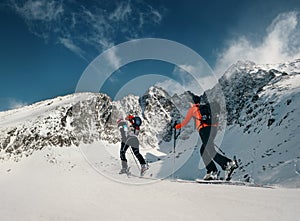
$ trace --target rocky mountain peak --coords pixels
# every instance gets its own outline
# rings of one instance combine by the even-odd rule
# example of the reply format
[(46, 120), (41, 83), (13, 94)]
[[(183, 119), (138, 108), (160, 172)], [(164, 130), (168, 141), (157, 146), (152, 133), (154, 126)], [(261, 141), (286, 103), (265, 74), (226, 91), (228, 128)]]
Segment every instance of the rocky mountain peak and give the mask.
[[(300, 59), (288, 63), (272, 65), (257, 65), (252, 62), (238, 62), (227, 70), (226, 74), (218, 80), (220, 84), (205, 93), (213, 100), (220, 100), (220, 89), (224, 94), (227, 111), (227, 130), (226, 125), (222, 128), (225, 133), (221, 147), (230, 156), (237, 155), (240, 165), (239, 169), (235, 175), (241, 179), (257, 179), (264, 183), (269, 182), (277, 182), (284, 176), (294, 181), (298, 179), (295, 174), (299, 173), (299, 141), (297, 137), (299, 133), (300, 77)], [(104, 140), (110, 143), (116, 143), (120, 141), (116, 120), (130, 114), (141, 116), (143, 122), (139, 138), (141, 148), (161, 149), (163, 145), (169, 148), (172, 144), (160, 145), (164, 142), (172, 141), (172, 126), (175, 120), (182, 120), (190, 102), (190, 95), (186, 93), (171, 97), (160, 87), (151, 87), (142, 97), (130, 95), (118, 101), (112, 101), (110, 97), (104, 94), (96, 93), (79, 93), (56, 98), (44, 101), (18, 109), (0, 113), (0, 159), (12, 158), (18, 160), (24, 156), (28, 156), (37, 150), (50, 146), (61, 147), (72, 146), (76, 147), (83, 143), (91, 143)], [(183, 167), (178, 173), (183, 177), (196, 175), (198, 169), (195, 163), (187, 162), (188, 168)], [(191, 125), (187, 125), (178, 139), (189, 141), (190, 134), (196, 129)], [(199, 161), (198, 149), (194, 147), (196, 152), (190, 159)], [(169, 153), (170, 149), (166, 149), (163, 153)], [(262, 176), (267, 173), (267, 178)], [(181, 147), (184, 152), (184, 145)]]

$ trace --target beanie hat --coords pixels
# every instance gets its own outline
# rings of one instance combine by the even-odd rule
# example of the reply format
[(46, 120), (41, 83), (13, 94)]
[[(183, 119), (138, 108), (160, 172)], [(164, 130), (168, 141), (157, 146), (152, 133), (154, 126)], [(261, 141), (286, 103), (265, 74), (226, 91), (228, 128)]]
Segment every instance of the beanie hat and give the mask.
[(194, 95), (192, 95), (192, 97), (194, 104), (200, 104), (201, 99), (200, 96)]

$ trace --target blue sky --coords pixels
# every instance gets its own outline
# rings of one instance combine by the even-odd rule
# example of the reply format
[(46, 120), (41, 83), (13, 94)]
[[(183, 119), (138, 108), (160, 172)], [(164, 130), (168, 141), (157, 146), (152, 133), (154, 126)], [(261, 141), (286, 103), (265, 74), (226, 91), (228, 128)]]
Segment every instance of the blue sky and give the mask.
[[(203, 57), (219, 77), (231, 64), (239, 60), (247, 59), (260, 63), (276, 63), (298, 58), (300, 53), (300, 0), (294, 0), (247, 0), (208, 1), (194, 0), (177, 1), (165, 0), (135, 0), (127, 1), (91, 0), (87, 1), (65, 0), (4, 0), (0, 4), (0, 111), (16, 108), (28, 104), (62, 95), (73, 93), (80, 77), (91, 61), (105, 50), (113, 46), (129, 40), (148, 37), (169, 39), (188, 46)], [(144, 75), (150, 74), (182, 79), (184, 75), (171, 64), (154, 61), (145, 61), (134, 63), (120, 69), (104, 87), (102, 91), (113, 97), (117, 95), (119, 89), (131, 79)], [(143, 85), (143, 91), (149, 85)]]

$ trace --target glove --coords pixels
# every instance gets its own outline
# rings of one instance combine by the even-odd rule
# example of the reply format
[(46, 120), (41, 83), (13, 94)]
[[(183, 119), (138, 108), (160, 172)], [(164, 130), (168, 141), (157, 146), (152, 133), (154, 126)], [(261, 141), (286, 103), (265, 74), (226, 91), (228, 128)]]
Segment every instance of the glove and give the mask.
[(175, 124), (175, 129), (180, 129), (181, 128), (181, 124), (177, 124), (176, 126)]

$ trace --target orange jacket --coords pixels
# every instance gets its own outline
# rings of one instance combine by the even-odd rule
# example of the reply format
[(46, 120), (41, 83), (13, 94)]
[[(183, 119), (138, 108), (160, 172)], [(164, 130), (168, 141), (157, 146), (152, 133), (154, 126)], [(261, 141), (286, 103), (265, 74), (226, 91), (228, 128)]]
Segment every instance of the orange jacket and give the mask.
[(176, 129), (179, 129), (187, 125), (191, 118), (194, 118), (195, 120), (197, 130), (201, 130), (200, 129), (210, 125), (203, 123), (201, 123), (202, 116), (201, 115), (199, 109), (199, 104), (193, 104), (188, 111), (184, 120), (180, 123), (175, 126)]

